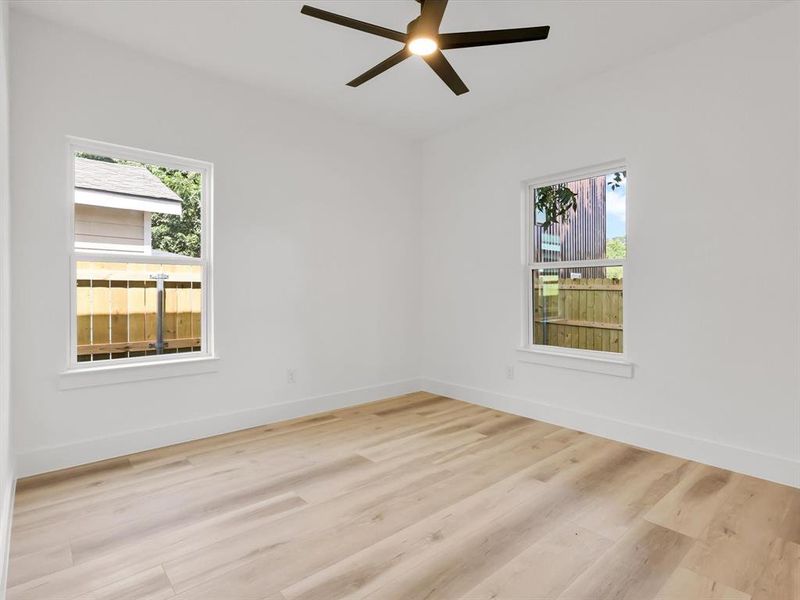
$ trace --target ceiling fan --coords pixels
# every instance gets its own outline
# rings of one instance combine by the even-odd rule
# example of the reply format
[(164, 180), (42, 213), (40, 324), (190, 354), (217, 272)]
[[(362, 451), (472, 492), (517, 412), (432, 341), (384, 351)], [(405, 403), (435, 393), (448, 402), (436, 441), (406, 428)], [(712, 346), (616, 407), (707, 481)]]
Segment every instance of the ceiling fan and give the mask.
[(548, 38), (549, 26), (527, 27), (523, 28), (449, 33), (440, 33), (439, 30), (448, 0), (415, 0), (421, 4), (420, 16), (408, 23), (406, 33), (365, 22), (306, 5), (302, 6), (301, 13), (340, 25), (403, 43), (404, 47), (396, 53), (346, 84), (352, 87), (357, 87), (401, 62), (412, 55), (419, 55), (457, 96), (470, 91), (445, 57), (441, 50), (484, 46), (542, 40)]

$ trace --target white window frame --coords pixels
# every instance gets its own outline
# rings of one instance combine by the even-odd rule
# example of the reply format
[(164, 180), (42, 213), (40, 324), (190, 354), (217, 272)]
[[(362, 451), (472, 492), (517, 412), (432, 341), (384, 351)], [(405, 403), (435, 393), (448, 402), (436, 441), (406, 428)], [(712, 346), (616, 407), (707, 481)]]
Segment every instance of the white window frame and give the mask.
[[(69, 258), (69, 329), (66, 374), (123, 369), (139, 365), (164, 365), (170, 363), (196, 363), (198, 359), (215, 359), (213, 332), (213, 163), (77, 137), (67, 136), (67, 186), (66, 201), (68, 220), (68, 234), (66, 242), (66, 254)], [(77, 264), (81, 261), (193, 265), (202, 267), (202, 280), (201, 351), (80, 362), (77, 359)], [(171, 256), (135, 255), (124, 252), (97, 252), (75, 248), (74, 167), (75, 155), (78, 151), (160, 166), (172, 169), (197, 172), (201, 173), (201, 254), (200, 258)], [(164, 372), (159, 370), (159, 377)]]
[[(518, 349), (523, 357), (522, 361), (630, 377), (632, 373), (631, 364), (628, 360), (628, 345), (627, 336), (623, 335), (621, 353), (534, 344), (534, 317), (532, 308), (534, 299), (533, 272), (543, 268), (554, 269), (621, 266), (627, 276), (626, 265), (629, 248), (627, 244), (627, 217), (625, 227), (625, 233), (627, 250), (625, 259), (600, 259), (535, 262), (533, 227), (536, 188), (594, 177), (620, 171), (629, 171), (625, 159), (522, 181), (522, 291), (522, 329), (521, 344)], [(627, 308), (628, 294), (623, 294), (623, 314), (629, 315)], [(626, 182), (626, 213), (630, 196), (630, 184)]]

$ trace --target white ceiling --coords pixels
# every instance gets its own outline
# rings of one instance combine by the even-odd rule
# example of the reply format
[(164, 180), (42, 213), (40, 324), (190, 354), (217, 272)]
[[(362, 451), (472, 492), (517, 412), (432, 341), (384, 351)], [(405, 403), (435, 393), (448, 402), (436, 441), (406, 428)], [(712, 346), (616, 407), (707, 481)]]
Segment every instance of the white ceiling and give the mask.
[[(472, 91), (456, 98), (419, 58), (413, 57), (359, 88), (348, 88), (345, 83), (401, 48), (398, 43), (300, 15), (301, 1), (290, 0), (239, 1), (199, 0), (163, 1), (143, 0), (70, 1), (23, 0), (12, 3), (13, 8), (76, 28), (158, 56), (201, 68), (315, 105), (325, 105), (365, 123), (372, 123), (418, 139), (452, 127), (465, 120), (538, 94), (551, 85), (609, 69), (638, 57), (688, 40), (776, 5), (764, 0), (671, 0), (565, 1), (543, 0), (450, 0), (441, 31), (453, 31), (551, 25), (548, 41), (482, 48), (450, 50), (445, 54)], [(415, 0), (308, 0), (308, 4), (402, 31), (419, 10)]]

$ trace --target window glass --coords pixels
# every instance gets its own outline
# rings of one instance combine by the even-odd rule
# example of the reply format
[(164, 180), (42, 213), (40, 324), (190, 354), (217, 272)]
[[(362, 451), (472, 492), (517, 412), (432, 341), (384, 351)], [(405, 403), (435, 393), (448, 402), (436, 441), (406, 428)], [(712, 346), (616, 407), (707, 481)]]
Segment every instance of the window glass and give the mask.
[(140, 255), (201, 257), (201, 200), (202, 178), (199, 172), (177, 170), (143, 163), (81, 152), (74, 156), (74, 178), (75, 250), (94, 252), (113, 252)]
[(211, 297), (208, 290), (210, 273), (202, 214), (210, 193), (203, 178), (210, 179), (211, 167), (208, 163), (93, 142), (73, 144), (73, 244), (71, 249), (75, 289), (72, 300), (71, 365), (123, 359), (155, 360), (161, 355), (192, 353), (212, 354), (208, 328)]
[(623, 293), (622, 266), (615, 267), (550, 269), (537, 269), (533, 271), (533, 333), (534, 343), (540, 345), (612, 352), (621, 352), (623, 339)]
[(202, 269), (199, 265), (181, 265), (150, 263), (121, 263), (77, 261), (77, 313), (76, 329), (78, 362), (82, 362), (165, 354), (199, 351), (202, 345)]
[(626, 222), (627, 172), (621, 169), (544, 186), (529, 186), (529, 206), (532, 229), (528, 237), (531, 300), (528, 335), (532, 346), (547, 346), (619, 353), (623, 352), (623, 271), (627, 255)]
[(626, 250), (625, 222), (627, 181), (625, 171), (620, 171), (558, 184), (532, 188), (533, 262), (548, 262), (612, 258), (619, 259), (625, 258)]

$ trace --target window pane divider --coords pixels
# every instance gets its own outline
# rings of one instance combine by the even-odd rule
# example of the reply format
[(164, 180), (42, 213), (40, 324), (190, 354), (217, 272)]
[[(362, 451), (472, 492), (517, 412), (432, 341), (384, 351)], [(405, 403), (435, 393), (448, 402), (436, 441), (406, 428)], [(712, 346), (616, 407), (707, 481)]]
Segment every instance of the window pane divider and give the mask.
[(577, 260), (561, 261), (539, 262), (531, 262), (528, 267), (535, 269), (549, 269), (572, 268), (603, 267), (625, 266), (625, 258), (622, 259), (597, 259)]
[(104, 253), (77, 251), (73, 251), (73, 255), (76, 261), (91, 262), (97, 262), (153, 264), (203, 265), (206, 261), (202, 258), (186, 256), (156, 255), (111, 253)]

